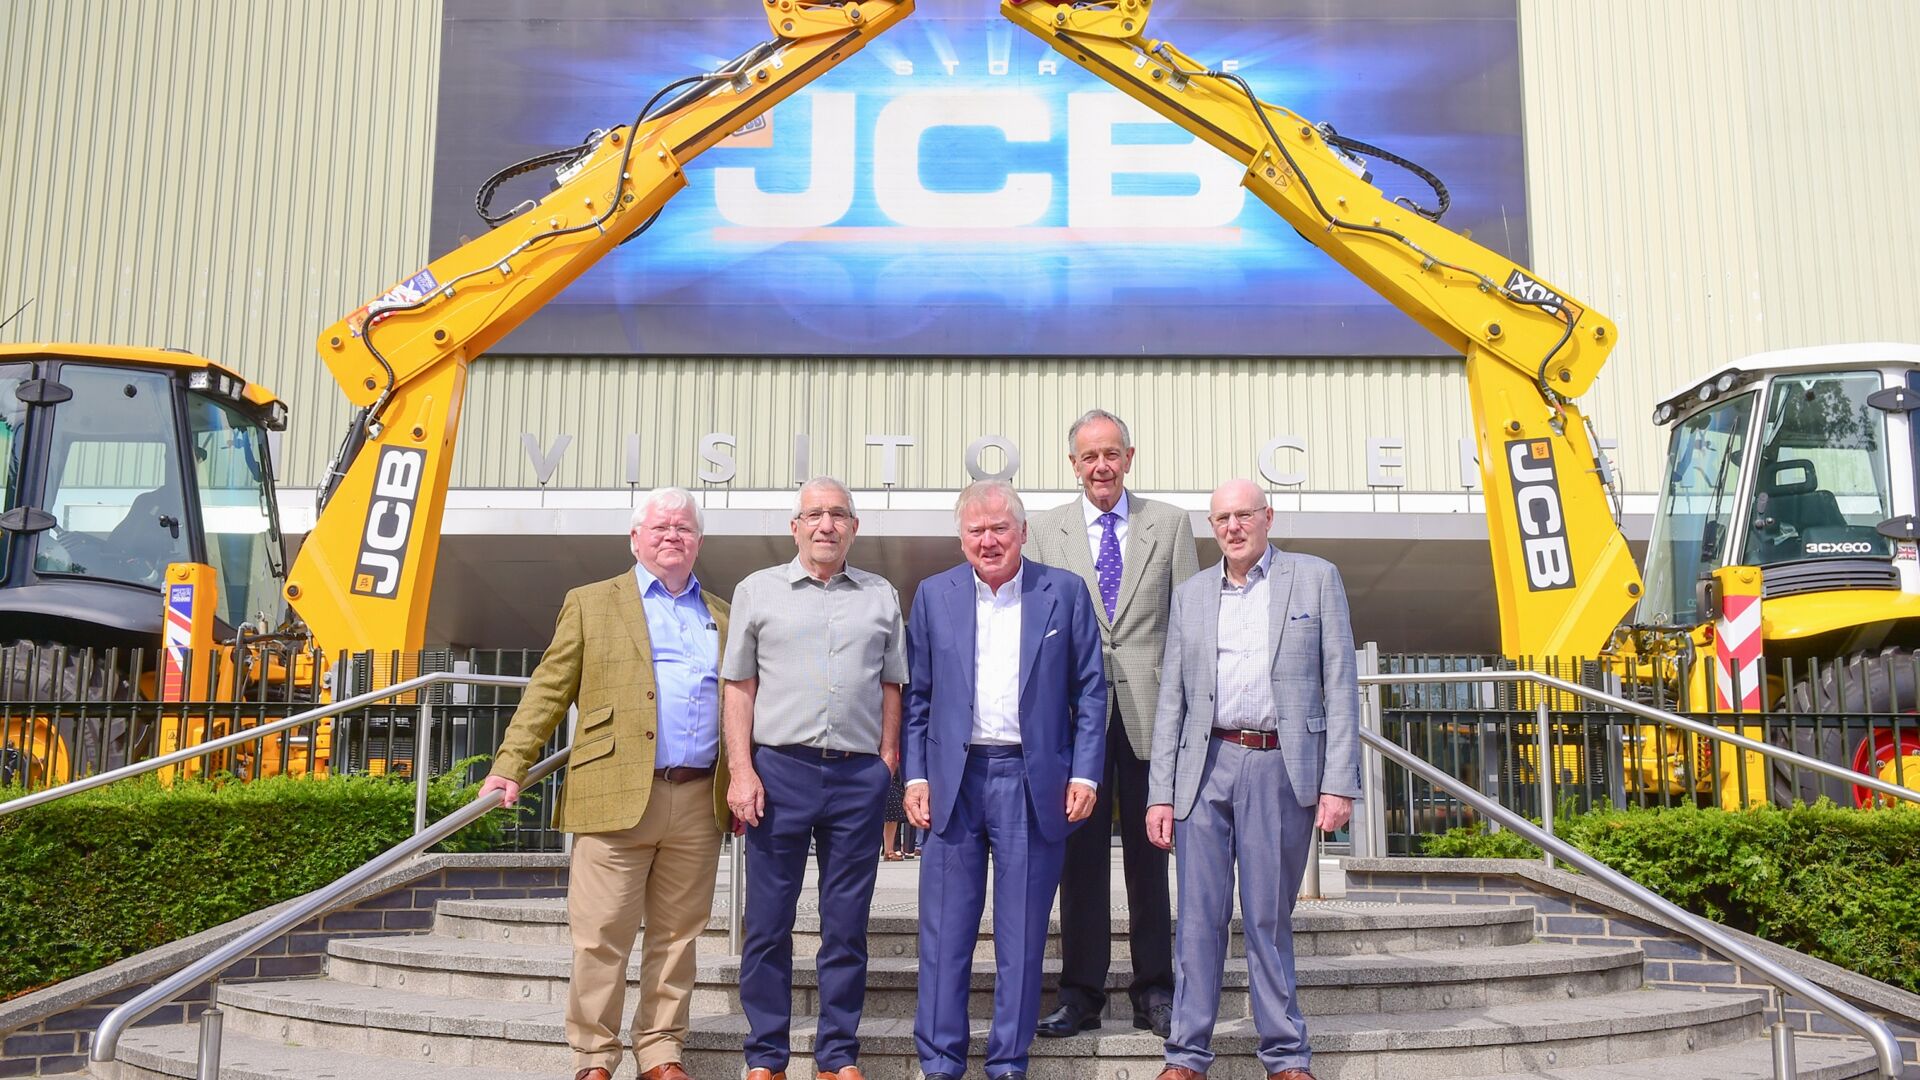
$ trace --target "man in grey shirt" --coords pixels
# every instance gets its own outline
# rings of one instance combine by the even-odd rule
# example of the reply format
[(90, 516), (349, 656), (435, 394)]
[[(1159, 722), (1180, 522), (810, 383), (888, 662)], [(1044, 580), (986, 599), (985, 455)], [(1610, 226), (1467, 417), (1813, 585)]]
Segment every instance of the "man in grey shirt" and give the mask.
[(817, 960), (820, 1008), (814, 1054), (820, 1080), (859, 1080), (857, 1029), (864, 1003), (867, 963), (866, 930), (875, 884), (886, 796), (899, 760), (902, 685), (908, 680), (905, 634), (897, 591), (883, 577), (846, 565), (858, 527), (851, 494), (839, 481), (821, 476), (801, 486), (790, 526), (799, 552), (793, 562), (750, 574), (733, 594), (731, 631), (721, 666), (724, 729), (729, 770), (728, 804), (746, 828), (747, 875), (739, 994), (750, 1026), (744, 1047), (748, 1080), (784, 1080), (790, 1054), (792, 934), (810, 841), (818, 854), (821, 931)]

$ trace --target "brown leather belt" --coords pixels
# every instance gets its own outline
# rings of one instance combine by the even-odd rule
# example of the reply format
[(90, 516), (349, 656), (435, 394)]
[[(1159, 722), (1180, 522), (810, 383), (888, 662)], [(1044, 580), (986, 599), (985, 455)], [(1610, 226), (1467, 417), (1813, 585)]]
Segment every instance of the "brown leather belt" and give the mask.
[(704, 767), (676, 766), (667, 768), (657, 768), (652, 772), (655, 778), (670, 784), (678, 784), (690, 782), (712, 776), (715, 770), (712, 766)]
[(1276, 749), (1279, 745), (1279, 737), (1277, 732), (1216, 728), (1212, 728), (1212, 736), (1224, 742), (1236, 744), (1249, 749), (1262, 750)]

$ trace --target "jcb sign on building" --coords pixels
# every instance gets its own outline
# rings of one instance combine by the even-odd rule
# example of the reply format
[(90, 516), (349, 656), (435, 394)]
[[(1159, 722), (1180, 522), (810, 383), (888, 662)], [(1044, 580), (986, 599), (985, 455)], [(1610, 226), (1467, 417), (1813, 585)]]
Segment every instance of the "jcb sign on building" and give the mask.
[[(698, 160), (652, 230), (587, 273), (497, 350), (541, 354), (800, 355), (1445, 355), (1446, 348), (1322, 255), (1244, 191), (1234, 162), (1058, 57), (1002, 20), (991, 0), (920, 0), (913, 21)], [(1184, 48), (1244, 77), (1263, 95), (1432, 168), (1455, 194), (1445, 224), (1528, 262), (1515, 0), (1352, 1), (1331, 8), (1318, 0), (1185, 0), (1177, 10)], [(697, 6), (658, 0), (449, 0), (445, 7), (432, 244), (443, 249), (485, 227), (473, 214), (473, 189), (504, 165), (575, 143), (589, 130), (628, 123), (659, 86), (721, 63), (715, 51), (765, 32), (760, 0), (718, 0)], [(1390, 194), (1430, 195), (1412, 176), (1376, 162), (1374, 181)], [(507, 188), (496, 207), (547, 193), (543, 172)]]

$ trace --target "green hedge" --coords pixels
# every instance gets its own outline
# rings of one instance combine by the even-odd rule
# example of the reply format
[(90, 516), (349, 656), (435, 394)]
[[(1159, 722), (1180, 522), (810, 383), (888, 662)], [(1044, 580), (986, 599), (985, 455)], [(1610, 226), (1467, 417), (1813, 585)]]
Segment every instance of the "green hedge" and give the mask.
[[(196, 781), (164, 788), (151, 779), (125, 781), (0, 818), (0, 1000), (5, 1000), (209, 928), (332, 882), (412, 834), (415, 787), (404, 778), (334, 777), (325, 779), (273, 778), (248, 782)], [(478, 785), (462, 785), (460, 769), (429, 784), (429, 814), (436, 820), (470, 800)], [(495, 812), (453, 838), (438, 850), (482, 850), (498, 839), (505, 817)], [(0, 802), (22, 792), (0, 790)]]
[[(1818, 805), (1736, 811), (1684, 808), (1594, 812), (1556, 820), (1556, 833), (1639, 883), (1697, 914), (1908, 990), (1920, 993), (1920, 808), (1845, 810), (1823, 801)], [(1426, 840), (1422, 854), (1441, 857), (1541, 858), (1538, 849), (1509, 832), (1490, 835), (1476, 829), (1457, 829)]]

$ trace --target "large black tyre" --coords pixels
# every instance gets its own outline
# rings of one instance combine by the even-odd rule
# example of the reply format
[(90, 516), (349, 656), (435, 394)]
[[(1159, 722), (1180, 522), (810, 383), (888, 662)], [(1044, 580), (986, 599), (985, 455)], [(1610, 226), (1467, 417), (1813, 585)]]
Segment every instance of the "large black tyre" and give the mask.
[[(1861, 653), (1819, 666), (1818, 677), (1799, 679), (1789, 690), (1785, 706), (1789, 714), (1805, 717), (1914, 712), (1919, 702), (1912, 651), (1901, 647), (1887, 647), (1875, 653)], [(1821, 724), (1817, 739), (1812, 721), (1804, 719), (1789, 730), (1775, 730), (1769, 738), (1774, 744), (1851, 769), (1870, 733), (1859, 725)], [(1787, 763), (1776, 760), (1771, 763), (1771, 789), (1775, 805), (1785, 806), (1796, 800), (1810, 804), (1824, 795), (1839, 806), (1859, 806), (1861, 792), (1852, 784), (1805, 770), (1793, 771)]]
[[(47, 717), (59, 749), (29, 771), (51, 783), (59, 783), (126, 765), (139, 750), (140, 734), (132, 720), (134, 708), (59, 709), (58, 705), (131, 703), (135, 695), (126, 677), (97, 660), (89, 662), (87, 650), (66, 648), (54, 643), (19, 640), (0, 648), (0, 701), (7, 703), (6, 712), (17, 726), (34, 717)], [(16, 773), (30, 764), (22, 760), (11, 762)], [(62, 762), (52, 775), (48, 771), (54, 761)]]

